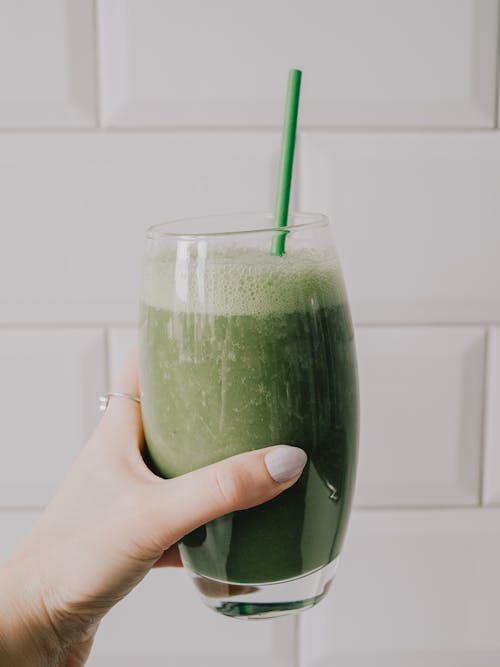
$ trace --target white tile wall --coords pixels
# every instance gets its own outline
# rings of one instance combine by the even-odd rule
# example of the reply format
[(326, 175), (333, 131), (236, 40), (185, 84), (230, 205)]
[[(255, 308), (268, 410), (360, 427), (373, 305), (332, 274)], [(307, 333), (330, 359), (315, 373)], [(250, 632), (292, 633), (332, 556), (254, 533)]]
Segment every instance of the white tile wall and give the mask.
[(0, 507), (44, 506), (53, 493), (56, 485), (70, 465), (98, 418), (98, 397), (105, 389), (104, 336), (102, 330), (44, 329), (7, 329), (0, 332), (0, 402), (2, 406), (2, 436), (0, 447), (2, 462), (0, 469)]
[(3, 222), (3, 236), (0, 248), (0, 322), (134, 322), (137, 316), (139, 273), (146, 227), (171, 218), (236, 210), (261, 210), (270, 207), (275, 177), (279, 138), (276, 133), (225, 134), (153, 134), (22, 135), (0, 136), (0, 180), (2, 187), (0, 218)]
[(19, 545), (33, 527), (39, 516), (40, 512), (30, 511), (10, 511), (0, 510), (0, 562), (14, 553)]
[(88, 127), (96, 124), (95, 67), (95, 39), (93, 2), (85, 0), (0, 0), (0, 128), (67, 127)]
[[(341, 653), (335, 652), (335, 667), (498, 667), (499, 661), (498, 652), (492, 651), (465, 651), (461, 650), (439, 651), (407, 652), (401, 652), (393, 651), (387, 652)], [(318, 664), (331, 666), (331, 662), (321, 662)], [(156, 667), (156, 663), (152, 664)]]
[(301, 67), (306, 73), (301, 118), (303, 125), (380, 126), (458, 126), (493, 127), (495, 111), (497, 0), (371, 0), (302, 0), (291, 3), (286, 0), (259, 0), (236, 4), (230, 0), (183, 0), (99, 0), (99, 33), (102, 70), (103, 123), (112, 126), (205, 126), (278, 125), (282, 120), (283, 74), (289, 67)]
[(362, 432), (357, 507), (336, 582), (326, 602), (302, 617), (298, 633), (294, 621), (239, 624), (205, 611), (179, 572), (155, 572), (104, 620), (90, 664), (96, 667), (156, 667), (167, 662), (182, 667), (261, 664), (265, 667), (482, 667), (500, 666), (499, 508), (458, 507), (500, 504), (500, 261), (500, 135), (497, 129), (498, 0), (283, 0), (244, 2), (189, 0), (0, 0), (0, 408), (3, 438), (0, 444), (0, 559), (13, 549), (38, 516), (27, 508), (43, 506), (97, 418), (96, 399), (135, 343), (138, 286), (144, 231), (151, 224), (177, 216), (272, 207), (279, 143), (282, 115), (286, 70), (296, 65), (304, 70), (295, 176), (298, 209), (321, 209), (331, 216), (357, 324), (362, 405)]
[(500, 265), (498, 261), (500, 204), (500, 134), (483, 133), (440, 134), (432, 133), (392, 134), (306, 133), (301, 142), (301, 173), (299, 203), (300, 209), (326, 211), (332, 218), (334, 234), (339, 246), (355, 319), (364, 322), (481, 322), (500, 320)]
[(357, 329), (361, 404), (361, 442), (356, 504), (363, 506), (409, 506), (474, 505), (479, 502), (479, 469), (482, 431), (485, 331), (475, 327), (371, 327)]
[(492, 327), (489, 333), (488, 348), (488, 369), (486, 405), (485, 440), (485, 449), (483, 466), (484, 470), (483, 501), (486, 504), (500, 504), (500, 414), (499, 410), (500, 400), (500, 327)]
[(326, 599), (314, 609), (301, 617), (301, 667), (355, 667), (390, 665), (390, 667), (439, 666), (479, 667), (500, 664), (500, 635), (497, 630), (500, 613), (500, 573), (497, 565), (500, 559), (500, 510), (450, 510), (430, 512), (359, 512), (354, 515), (336, 582)]

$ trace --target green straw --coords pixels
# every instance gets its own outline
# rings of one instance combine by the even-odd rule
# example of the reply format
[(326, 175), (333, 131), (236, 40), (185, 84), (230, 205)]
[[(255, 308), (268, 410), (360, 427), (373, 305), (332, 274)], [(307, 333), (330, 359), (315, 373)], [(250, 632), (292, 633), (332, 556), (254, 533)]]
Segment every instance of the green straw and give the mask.
[[(287, 225), (295, 142), (300, 90), (302, 71), (294, 69), (289, 71), (288, 82), (288, 88), (283, 129), (277, 195), (275, 209), (274, 226), (278, 228)], [(271, 249), (271, 255), (282, 256), (285, 251), (285, 242), (286, 232), (274, 234)]]

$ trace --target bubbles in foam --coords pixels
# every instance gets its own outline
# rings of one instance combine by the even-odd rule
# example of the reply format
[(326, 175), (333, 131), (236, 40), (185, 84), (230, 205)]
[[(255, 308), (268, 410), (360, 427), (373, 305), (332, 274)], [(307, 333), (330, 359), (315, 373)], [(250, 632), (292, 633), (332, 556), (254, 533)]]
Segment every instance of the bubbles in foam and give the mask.
[(306, 248), (292, 249), (282, 257), (271, 256), (269, 252), (256, 248), (244, 248), (230, 247), (219, 249), (210, 256), (197, 252), (196, 245), (177, 253), (172, 248), (146, 256), (142, 284), (142, 300), (153, 307), (172, 310), (227, 315), (263, 315), (288, 312), (338, 304), (345, 300), (343, 282), (336, 258), (331, 249), (323, 250)]

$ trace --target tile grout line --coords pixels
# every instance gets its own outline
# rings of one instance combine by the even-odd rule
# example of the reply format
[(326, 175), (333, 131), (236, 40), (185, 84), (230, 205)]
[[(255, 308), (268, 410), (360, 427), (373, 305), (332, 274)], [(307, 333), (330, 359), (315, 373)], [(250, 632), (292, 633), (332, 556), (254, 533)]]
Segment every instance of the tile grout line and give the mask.
[(294, 630), (293, 653), (294, 657), (293, 662), (293, 667), (300, 667), (301, 660), (300, 651), (302, 638), (301, 631), (300, 614), (296, 614), (293, 619), (294, 621)]
[(0, 322), (0, 331), (9, 331), (14, 329), (27, 330), (62, 330), (93, 329), (97, 330), (100, 329), (113, 328), (122, 329), (137, 328), (137, 322), (128, 322), (98, 321), (82, 322), (78, 321), (72, 322), (67, 322), (55, 320), (54, 322)]
[[(278, 133), (282, 130), (280, 125), (237, 125), (233, 126), (215, 125), (170, 125), (104, 126), (100, 124), (95, 126), (87, 127), (80, 125), (74, 127), (50, 126), (26, 126), (0, 127), (0, 135), (37, 134), (81, 134), (112, 135), (121, 134), (125, 135), (150, 134), (183, 134), (218, 133), (222, 134), (241, 133), (253, 134), (258, 133)], [(355, 126), (325, 125), (309, 126), (305, 125), (300, 128), (303, 133), (328, 133), (342, 135), (356, 134), (397, 135), (413, 134), (417, 135), (448, 134), (498, 134), (499, 127), (475, 126), (390, 126), (385, 127), (364, 125)], [(96, 85), (100, 94), (100, 72), (96, 79)], [(95, 54), (99, 50), (96, 45)], [(99, 100), (102, 101), (99, 93)]]
[[(452, 513), (467, 512), (473, 511), (478, 513), (492, 510), (496, 511), (500, 510), (500, 504), (479, 505), (472, 502), (470, 504), (450, 505), (374, 505), (358, 505), (352, 509), (352, 514), (364, 513), (374, 514), (378, 512), (383, 513), (417, 513), (448, 512)], [(0, 505), (0, 513), (18, 512), (16, 513), (41, 512), (47, 508), (42, 505)]]
[[(124, 329), (131, 328), (137, 328), (137, 322), (120, 320), (112, 321), (94, 320), (86, 321), (63, 321), (59, 320), (49, 321), (10, 321), (0, 322), (0, 330), (25, 329), (83, 329), (116, 328)], [(492, 320), (486, 321), (438, 321), (428, 320), (420, 321), (364, 320), (352, 322), (354, 327), (366, 329), (375, 328), (444, 328), (448, 329), (457, 328), (486, 328), (500, 325), (500, 320)]]
[(95, 102), (94, 107), (96, 122), (96, 130), (102, 130), (102, 98), (101, 65), (100, 31), (98, 4), (98, 0), (92, 0), (93, 14), (94, 40), (94, 63), (95, 85)]
[(295, 184), (295, 193), (294, 210), (302, 213), (302, 179), (303, 175), (302, 152), (302, 130), (300, 129), (297, 133), (295, 151), (295, 163), (294, 167), (295, 171), (295, 176), (294, 180)]
[(486, 329), (491, 326), (497, 326), (498, 323), (494, 320), (488, 321), (435, 321), (431, 320), (415, 321), (410, 320), (406, 321), (391, 321), (393, 320), (382, 321), (362, 320), (352, 322), (355, 328), (422, 328), (481, 328)]
[(494, 103), (494, 119), (493, 129), (498, 130), (499, 108), (500, 82), (500, 0), (497, 0), (497, 16), (496, 39), (496, 62), (495, 73), (496, 77), (494, 83), (495, 96)]
[(36, 512), (42, 512), (47, 508), (44, 506), (30, 505), (22, 506), (18, 506), (0, 505), (0, 513), (13, 513), (24, 514)]
[(482, 392), (483, 396), (481, 422), (480, 446), (479, 457), (479, 503), (480, 507), (486, 507), (484, 495), (485, 491), (486, 457), (486, 453), (489, 433), (488, 424), (488, 419), (490, 411), (490, 402), (492, 390), (492, 365), (494, 357), (493, 350), (493, 333), (490, 326), (486, 331), (485, 350), (483, 368), (483, 379)]
[(353, 507), (352, 512), (355, 513), (362, 512), (360, 513), (393, 512), (423, 512), (421, 513), (444, 511), (456, 512), (473, 510), (476, 511), (487, 510), (491, 508), (500, 508), (499, 504), (484, 506), (478, 504), (476, 500), (469, 503), (451, 504), (428, 504), (430, 505), (406, 504), (393, 505), (387, 504), (361, 505), (357, 505)]
[(105, 374), (105, 378), (106, 392), (111, 391), (111, 380), (110, 357), (110, 329), (107, 325), (104, 330), (104, 354)]

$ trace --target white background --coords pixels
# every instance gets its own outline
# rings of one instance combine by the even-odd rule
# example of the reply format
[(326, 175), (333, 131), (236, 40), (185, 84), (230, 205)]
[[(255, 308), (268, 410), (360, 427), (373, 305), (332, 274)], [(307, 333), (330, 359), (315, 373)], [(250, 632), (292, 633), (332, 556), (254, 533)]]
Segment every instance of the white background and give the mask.
[(356, 327), (362, 399), (360, 466), (356, 503), (337, 581), (324, 603), (297, 619), (244, 624), (221, 618), (203, 608), (180, 572), (155, 572), (104, 620), (90, 664), (96, 667), (160, 666), (365, 667), (500, 667), (500, 135), (498, 129), (498, 0), (70, 0), (0, 0), (0, 416), (0, 557), (9, 553), (26, 533), (96, 421), (96, 399), (134, 341), (138, 278), (144, 233), (147, 226), (177, 216), (272, 207), (287, 69), (304, 69), (295, 176), (295, 208), (329, 214), (345, 272)]

